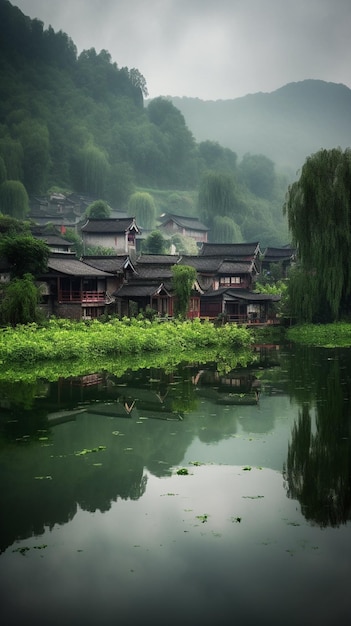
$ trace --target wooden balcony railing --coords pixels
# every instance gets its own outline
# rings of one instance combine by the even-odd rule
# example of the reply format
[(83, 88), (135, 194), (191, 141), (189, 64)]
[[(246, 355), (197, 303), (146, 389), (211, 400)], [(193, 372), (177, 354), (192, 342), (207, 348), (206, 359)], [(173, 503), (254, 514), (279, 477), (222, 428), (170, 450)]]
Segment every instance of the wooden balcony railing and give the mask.
[(106, 295), (104, 291), (59, 291), (59, 302), (63, 303), (67, 302), (82, 303), (87, 303), (106, 302)]

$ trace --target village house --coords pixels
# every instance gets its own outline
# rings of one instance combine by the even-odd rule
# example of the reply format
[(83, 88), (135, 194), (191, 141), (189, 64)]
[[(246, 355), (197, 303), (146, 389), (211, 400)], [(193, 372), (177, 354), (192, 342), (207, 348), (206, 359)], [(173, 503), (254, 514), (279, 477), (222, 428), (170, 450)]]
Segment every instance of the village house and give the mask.
[(178, 233), (184, 236), (192, 238), (196, 243), (200, 244), (207, 241), (208, 233), (209, 229), (203, 224), (202, 224), (198, 218), (183, 216), (167, 213), (163, 213), (159, 218), (160, 223), (159, 230), (165, 235), (169, 237)]
[(72, 319), (89, 319), (99, 317), (108, 311), (114, 304), (114, 298), (108, 290), (108, 281), (110, 280), (111, 288), (115, 287), (111, 283), (115, 279), (112, 274), (93, 267), (77, 259), (74, 254), (60, 253), (51, 253), (47, 265), (47, 270), (38, 279), (37, 283), (40, 289), (42, 298), (41, 309), (48, 316), (52, 315)]
[(88, 218), (81, 228), (81, 233), (83, 241), (84, 251), (90, 246), (97, 246), (107, 248), (113, 250), (117, 254), (128, 254), (135, 257), (136, 251), (136, 237), (140, 232), (134, 217), (128, 217), (126, 218), (114, 218), (96, 219)]
[(126, 315), (135, 314), (141, 311), (154, 310), (160, 317), (173, 316), (173, 301), (171, 292), (172, 288), (172, 267), (179, 262), (179, 256), (175, 255), (139, 255), (135, 262), (135, 272), (125, 284), (115, 291), (114, 295), (119, 310), (122, 315)]
[(288, 269), (296, 262), (296, 258), (297, 252), (295, 248), (288, 246), (280, 248), (274, 247), (267, 247), (263, 253), (262, 264), (262, 270), (268, 273), (272, 270), (271, 265), (275, 265), (278, 264), (281, 268), (281, 274), (282, 278), (287, 278)]

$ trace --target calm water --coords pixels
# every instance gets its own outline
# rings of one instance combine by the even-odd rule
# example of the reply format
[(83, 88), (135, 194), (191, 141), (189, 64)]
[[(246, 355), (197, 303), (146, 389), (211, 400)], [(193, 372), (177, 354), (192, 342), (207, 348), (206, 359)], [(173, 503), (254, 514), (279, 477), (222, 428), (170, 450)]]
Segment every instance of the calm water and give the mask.
[(1, 385), (0, 460), (1, 535), (0, 576), (2, 624), (88, 625), (123, 624), (201, 625), (214, 624), (330, 626), (351, 623), (350, 579), (351, 572), (350, 461), (351, 352), (275, 347), (259, 349), (255, 365), (221, 375), (215, 365), (180, 367), (170, 374), (157, 370), (131, 372), (119, 379), (105, 373), (50, 384), (40, 380), (34, 385)]

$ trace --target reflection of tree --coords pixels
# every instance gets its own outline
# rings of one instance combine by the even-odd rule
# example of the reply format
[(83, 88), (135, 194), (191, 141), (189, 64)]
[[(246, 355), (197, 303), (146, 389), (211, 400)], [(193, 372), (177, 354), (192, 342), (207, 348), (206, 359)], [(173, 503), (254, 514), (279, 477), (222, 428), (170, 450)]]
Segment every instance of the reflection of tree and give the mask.
[[(350, 519), (351, 486), (350, 481), (350, 452), (349, 427), (350, 403), (350, 379), (345, 377), (347, 371), (345, 357), (349, 362), (350, 356), (345, 351), (319, 352), (322, 359), (316, 361), (316, 351), (309, 362), (313, 367), (308, 374), (304, 368), (309, 385), (315, 392), (315, 428), (313, 428), (313, 422), (308, 404), (304, 404), (292, 432), (292, 439), (289, 447), (286, 468), (286, 477), (288, 485), (288, 495), (299, 500), (306, 519), (313, 520), (321, 526), (336, 526)], [(343, 380), (340, 375), (340, 369), (344, 369)], [(298, 367), (295, 361), (294, 368)]]

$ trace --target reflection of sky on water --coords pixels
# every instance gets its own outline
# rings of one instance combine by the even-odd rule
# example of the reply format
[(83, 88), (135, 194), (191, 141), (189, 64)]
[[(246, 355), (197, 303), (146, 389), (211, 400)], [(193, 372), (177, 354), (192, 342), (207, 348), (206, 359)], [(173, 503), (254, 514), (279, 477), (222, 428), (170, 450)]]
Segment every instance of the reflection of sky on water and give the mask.
[[(330, 625), (337, 614), (346, 615), (347, 606), (340, 606), (340, 594), (335, 598), (336, 606), (331, 603), (334, 588), (347, 588), (350, 572), (350, 563), (346, 550), (350, 528), (320, 530), (306, 523), (295, 500), (287, 500), (281, 474), (272, 470), (245, 470), (240, 466), (190, 466), (191, 475), (156, 478), (149, 473), (147, 490), (139, 500), (133, 502), (120, 500), (107, 512), (90, 514), (79, 509), (73, 521), (17, 545), (31, 546), (48, 544), (42, 551), (32, 549), (24, 556), (9, 549), (0, 560), (0, 570), (4, 609), (9, 610), (14, 606), (18, 624), (25, 623), (28, 614), (34, 617), (37, 624), (59, 624), (61, 619), (73, 624), (144, 623), (145, 618), (155, 624), (172, 624), (181, 619), (184, 624), (209, 624), (232, 611), (234, 603), (236, 619), (245, 624), (296, 624), (299, 616), (304, 615), (304, 623)], [(326, 595), (332, 575), (333, 585)], [(229, 620), (215, 623), (233, 623)]]
[[(286, 461), (289, 437), (296, 417), (296, 408), (291, 403), (287, 396), (277, 395), (273, 399), (262, 394), (258, 404), (253, 406), (221, 406), (219, 415), (213, 414), (213, 433), (207, 421), (206, 431), (193, 439), (184, 456), (183, 462), (199, 460), (203, 462), (252, 464), (267, 467), (281, 471)], [(198, 409), (192, 414), (191, 419), (200, 419), (204, 414), (213, 412), (215, 408), (203, 401)], [(215, 438), (216, 426), (223, 416), (231, 425), (223, 439), (223, 431), (218, 427), (218, 439), (216, 445), (211, 445)]]

